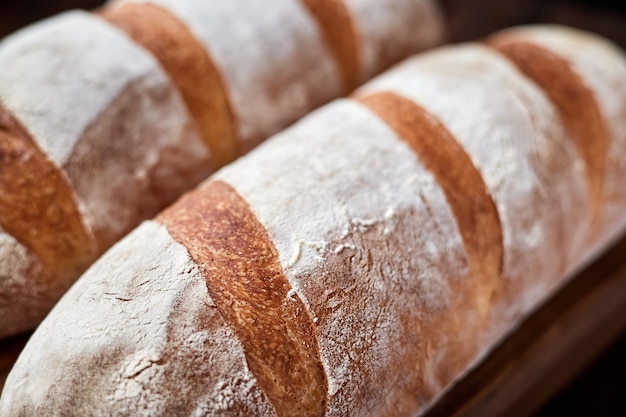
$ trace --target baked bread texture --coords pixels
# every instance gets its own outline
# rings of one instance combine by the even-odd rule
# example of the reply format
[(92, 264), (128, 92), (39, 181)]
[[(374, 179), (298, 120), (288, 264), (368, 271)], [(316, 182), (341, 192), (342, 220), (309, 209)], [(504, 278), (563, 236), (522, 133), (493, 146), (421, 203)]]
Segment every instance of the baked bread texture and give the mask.
[(68, 286), (101, 253), (145, 218), (153, 215), (211, 172), (210, 157), (178, 93), (152, 56), (128, 39), (123, 33), (88, 13), (76, 11), (55, 17), (6, 39), (0, 45), (0, 70), (2, 188), (0, 223), (0, 336), (6, 336), (35, 326)]
[[(353, 89), (385, 68), (419, 51), (437, 44), (443, 36), (442, 17), (432, 0), (392, 0), (384, 2), (373, 0), (259, 0), (252, 2), (241, 0), (219, 1), (184, 0), (115, 0), (102, 12), (105, 17), (125, 30), (136, 40), (155, 54), (179, 84), (191, 110), (197, 117), (208, 141), (222, 143), (220, 161), (229, 162), (311, 110)], [(212, 113), (201, 114), (196, 108), (196, 102), (212, 103)], [(217, 136), (211, 126), (216, 123), (223, 125), (222, 136)], [(207, 77), (215, 71), (221, 76)]]
[(251, 2), (190, 0), (149, 2), (120, 1), (109, 4), (96, 15), (79, 11), (68, 12), (29, 27), (0, 42), (0, 269), (0, 339), (35, 327), (68, 287), (95, 259), (142, 221), (152, 217), (221, 166), (251, 149), (264, 139), (316, 107), (347, 92), (378, 71), (407, 55), (440, 42), (443, 27), (437, 7), (430, 0), (394, 0), (388, 8), (375, 1), (330, 1), (268, 0)]
[[(89, 269), (38, 328), (9, 377), (0, 402), (0, 416), (50, 415), (137, 416), (418, 416), (560, 286), (624, 226), (605, 208), (615, 204), (613, 197), (593, 187), (620, 175), (619, 164), (604, 163), (601, 181), (595, 181), (587, 148), (568, 125), (567, 110), (518, 59), (502, 49), (501, 42), (529, 32), (538, 45), (560, 36), (549, 50), (579, 76), (562, 78), (577, 92), (583, 79), (566, 48), (570, 38), (577, 39), (576, 59), (584, 61), (605, 53), (614, 65), (595, 65), (596, 78), (618, 79), (626, 64), (621, 53), (596, 36), (567, 29), (542, 26), (499, 33), (486, 44), (470, 44), (444, 48), (413, 58), (358, 90), (351, 99), (339, 100), (317, 111), (218, 173), (121, 241)], [(582, 104), (597, 107), (608, 132), (620, 122), (601, 104), (605, 99), (615, 109), (626, 104), (626, 96), (619, 88), (597, 92), (595, 83), (583, 83), (590, 93)], [(613, 234), (595, 234), (596, 224), (611, 225)], [(619, 148), (620, 142), (610, 136), (604, 150)], [(579, 117), (598, 117), (585, 109)]]
[(626, 174), (626, 164), (621, 156), (626, 146), (626, 69), (623, 52), (615, 45), (597, 36), (558, 26), (546, 26), (539, 30), (534, 27), (516, 28), (496, 35), (489, 39), (488, 43), (509, 58), (528, 77), (541, 86), (557, 107), (561, 121), (584, 159), (586, 176), (591, 195), (593, 221), (593, 233), (600, 247), (605, 241), (615, 239), (621, 232), (626, 222), (624, 207), (626, 200), (626, 190), (622, 180)]

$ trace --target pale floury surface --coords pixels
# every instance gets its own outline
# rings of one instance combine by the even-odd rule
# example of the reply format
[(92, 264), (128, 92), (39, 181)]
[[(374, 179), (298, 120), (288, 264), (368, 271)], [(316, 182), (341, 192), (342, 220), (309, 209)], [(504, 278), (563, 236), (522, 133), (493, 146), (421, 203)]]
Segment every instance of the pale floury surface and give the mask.
[[(0, 72), (0, 101), (25, 129), (35, 143), (72, 187), (85, 229), (95, 238), (96, 252), (106, 249), (143, 219), (153, 215), (211, 172), (210, 155), (195, 129), (178, 94), (154, 59), (114, 27), (84, 12), (70, 12), (26, 29), (0, 42), (0, 62), (6, 63)], [(8, 236), (0, 247), (1, 252), (24, 254), (3, 256), (0, 287), (3, 295), (0, 305), (0, 337), (33, 327), (76, 277), (76, 271), (60, 271), (60, 275), (41, 267), (35, 255)]]
[(480, 171), (498, 208), (503, 230), (504, 262), (502, 274), (508, 281), (524, 281), (523, 290), (516, 298), (522, 303), (515, 308), (507, 306), (510, 313), (517, 315), (535, 306), (537, 298), (548, 292), (565, 271), (565, 266), (579, 260), (588, 241), (590, 213), (583, 165), (571, 141), (560, 124), (555, 110), (540, 89), (524, 77), (503, 57), (485, 47), (470, 45), (443, 49), (412, 59), (368, 84), (362, 89), (361, 94), (391, 91), (413, 100), (442, 122), (462, 145)]
[[(301, 0), (264, 0), (252, 2), (241, 0), (218, 1), (180, 0), (113, 0), (114, 5), (129, 3), (154, 4), (170, 11), (188, 26), (204, 45), (224, 78), (232, 103), (237, 123), (241, 149), (246, 151), (313, 109), (344, 92), (340, 69), (327, 43), (341, 41), (325, 39), (323, 29)], [(440, 11), (432, 0), (396, 0), (383, 2), (367, 0), (345, 0), (345, 5), (348, 16), (344, 16), (354, 27), (359, 69), (358, 80), (361, 84), (393, 63), (421, 50), (439, 44), (443, 37), (443, 20)]]
[(531, 42), (556, 54), (565, 60), (591, 91), (599, 107), (610, 136), (606, 162), (603, 189), (602, 233), (597, 233), (599, 247), (607, 239), (616, 239), (626, 223), (624, 207), (626, 200), (626, 193), (623, 180), (626, 175), (626, 161), (623, 157), (626, 146), (626, 81), (626, 59), (623, 51), (602, 37), (574, 29), (558, 26), (532, 26), (512, 29), (502, 32), (500, 36)]
[[(46, 371), (38, 376), (27, 373), (18, 378), (21, 394), (16, 398), (9, 392), (2, 394), (3, 401), (11, 405), (1, 412), (8, 415), (35, 415), (41, 413), (50, 416), (80, 415), (99, 416), (199, 416), (218, 415), (223, 416), (274, 415), (272, 407), (256, 386), (255, 378), (248, 370), (241, 346), (214, 307), (202, 275), (183, 247), (172, 239), (164, 227), (153, 222), (146, 222), (97, 262), (82, 280), (65, 295), (62, 302), (78, 306), (80, 313), (61, 308), (54, 309), (47, 318), (48, 322), (66, 322), (62, 330), (43, 325), (38, 332), (46, 341), (47, 353), (37, 349), (25, 351), (18, 362)], [(41, 390), (42, 386), (56, 386), (50, 390)], [(139, 263), (134, 255), (141, 254)]]

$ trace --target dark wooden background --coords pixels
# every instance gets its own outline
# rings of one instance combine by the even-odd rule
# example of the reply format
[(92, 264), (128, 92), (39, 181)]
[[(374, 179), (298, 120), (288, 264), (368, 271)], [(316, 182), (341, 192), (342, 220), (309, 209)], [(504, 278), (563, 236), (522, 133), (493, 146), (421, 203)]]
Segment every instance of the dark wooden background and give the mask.
[[(592, 31), (605, 36), (626, 48), (626, 0), (569, 1), (543, 0), (440, 0), (446, 12), (448, 23), (448, 41), (455, 42), (479, 39), (500, 28), (524, 23), (557, 23), (569, 25)], [(540, 410), (534, 417), (566, 416), (571, 417), (593, 416), (608, 417), (626, 417), (626, 333), (611, 344), (609, 348), (581, 372)], [(89, 9), (98, 8), (103, 0), (0, 0), (0, 38), (29, 23), (68, 9), (79, 7)], [(14, 351), (23, 341), (23, 337), (3, 344), (15, 346)], [(571, 357), (572, 362), (576, 362), (577, 358)], [(626, 250), (623, 255), (626, 259)]]
[[(481, 38), (498, 29), (518, 24), (544, 22), (567, 24), (596, 32), (626, 47), (626, 0), (449, 0), (439, 0), (448, 14), (449, 40), (454, 42)], [(88, 9), (100, 7), (104, 0), (0, 0), (0, 37), (32, 22), (67, 9), (79, 7)]]

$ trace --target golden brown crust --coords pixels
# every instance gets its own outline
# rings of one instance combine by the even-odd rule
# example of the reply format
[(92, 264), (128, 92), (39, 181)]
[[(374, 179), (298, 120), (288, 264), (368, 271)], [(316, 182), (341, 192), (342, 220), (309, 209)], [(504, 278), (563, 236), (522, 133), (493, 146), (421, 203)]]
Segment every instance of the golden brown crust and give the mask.
[(257, 219), (246, 202), (229, 186), (223, 182), (212, 181), (184, 197), (160, 215), (157, 220), (166, 225), (172, 237), (186, 248), (205, 276), (209, 292), (218, 309), (241, 341), (251, 370), (280, 416), (320, 416), (324, 414), (327, 388), (318, 345), (314, 332), (315, 326), (303, 303), (292, 290), (282, 270), (277, 251), (264, 227)]
[(234, 116), (223, 79), (209, 54), (202, 44), (185, 25), (166, 10), (152, 4), (141, 4), (127, 3), (120, 6), (114, 6), (101, 10), (100, 14), (107, 20), (116, 25), (129, 34), (131, 38), (151, 52), (161, 64), (179, 90), (202, 135), (212, 152), (217, 165), (222, 166), (234, 160), (240, 154)]
[(432, 172), (444, 192), (457, 221), (469, 259), (473, 275), (480, 283), (475, 290), (477, 294), (482, 294), (478, 301), (481, 312), (487, 312), (490, 300), (499, 285), (499, 280), (502, 269), (503, 253), (502, 230), (496, 206), (486, 187), (483, 178), (465, 151), (443, 124), (415, 103), (392, 92), (382, 92), (361, 97), (357, 100), (365, 105), (382, 119), (410, 146), (427, 169)]
[(487, 40), (488, 45), (496, 49), (514, 63), (519, 70), (539, 85), (555, 105), (562, 122), (577, 148), (584, 161), (591, 197), (592, 217), (595, 223), (599, 218), (602, 202), (604, 177), (606, 168), (607, 153), (610, 145), (610, 133), (603, 117), (598, 103), (594, 94), (581, 77), (575, 72), (567, 61), (542, 46), (508, 36), (503, 36)]
[(66, 273), (73, 273), (85, 267), (92, 259), (96, 251), (95, 243), (92, 235), (83, 222), (81, 213), (71, 185), (61, 170), (44, 155), (27, 132), (8, 111), (0, 106), (0, 183), (2, 189), (0, 193), (0, 226), (26, 247), (34, 252), (51, 270)]
[(361, 65), (358, 48), (358, 36), (355, 25), (346, 6), (342, 0), (302, 0), (304, 4), (316, 19), (323, 33), (326, 43), (334, 57), (339, 67), (345, 92), (348, 93), (355, 89), (359, 83), (359, 77)]

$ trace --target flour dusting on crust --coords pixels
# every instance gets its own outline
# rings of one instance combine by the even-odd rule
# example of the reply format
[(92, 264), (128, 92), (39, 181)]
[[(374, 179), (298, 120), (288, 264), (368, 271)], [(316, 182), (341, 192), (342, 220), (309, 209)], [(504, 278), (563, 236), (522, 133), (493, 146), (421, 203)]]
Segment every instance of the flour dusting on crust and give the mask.
[(0, 333), (0, 337), (12, 335), (34, 326), (42, 320), (52, 304), (61, 296), (75, 277), (65, 277), (65, 281), (53, 275), (41, 262), (38, 257), (5, 231), (0, 228), (0, 322), (2, 326)]
[(571, 140), (566, 134), (553, 107), (543, 93), (500, 55), (480, 45), (464, 45), (440, 49), (412, 59), (365, 86), (363, 92), (391, 91), (413, 100), (440, 120), (458, 140), (481, 173), (496, 204), (502, 221), (504, 244), (504, 276), (514, 287), (525, 288), (517, 297), (517, 307), (506, 306), (505, 310), (515, 317), (536, 305), (536, 293), (547, 294), (562, 276), (566, 265), (581, 257), (589, 227), (589, 206), (584, 167)]
[(220, 71), (231, 97), (243, 150), (247, 151), (312, 109), (341, 94), (342, 88), (339, 70), (324, 42), (322, 35), (315, 21), (299, 0), (239, 0), (217, 1), (193, 0), (121, 0), (160, 5), (170, 11), (190, 28), (204, 45)]
[(365, 82), (384, 69), (406, 57), (440, 43), (444, 36), (444, 27), (443, 16), (435, 2), (431, 0), (343, 0), (352, 17), (360, 42), (360, 54), (362, 62), (361, 77), (360, 81)]
[(568, 62), (594, 94), (603, 117), (611, 134), (611, 143), (608, 150), (604, 189), (605, 204), (603, 216), (603, 232), (599, 234), (598, 245), (602, 246), (605, 242), (613, 239), (621, 233), (626, 225), (626, 213), (623, 208), (626, 203), (626, 192), (623, 183), (626, 173), (626, 163), (623, 156), (626, 152), (626, 81), (626, 54), (615, 45), (596, 35), (570, 28), (558, 26), (542, 25), (517, 28), (506, 31), (506, 35), (519, 36), (547, 49)]
[(146, 222), (116, 246), (91, 268), (64, 297), (38, 329), (18, 361), (7, 382), (0, 415), (33, 414), (44, 412), (48, 416), (80, 415), (103, 416), (202, 416), (209, 415), (232, 416), (274, 416), (273, 408), (257, 386), (253, 376), (248, 369), (241, 345), (220, 316), (209, 297), (204, 279), (184, 248), (173, 240), (164, 227), (152, 222)]
[(143, 220), (152, 216), (211, 172), (210, 155), (190, 118), (178, 93), (153, 57), (113, 26), (86, 12), (72, 11), (38, 23), (14, 34), (0, 43), (0, 96), (5, 107), (12, 112), (50, 159), (65, 170), (76, 193), (86, 222), (96, 237), (101, 250), (106, 249)]
[[(426, 346), (420, 341), (420, 321), (426, 329), (434, 316), (457, 301), (451, 289), (455, 282), (467, 279), (468, 266), (459, 232), (444, 196), (431, 174), (422, 167), (409, 147), (371, 113), (358, 104), (343, 100), (335, 103), (313, 114), (261, 147), (258, 151), (218, 173), (215, 177), (232, 185), (249, 203), (271, 235), (290, 283), (313, 315), (329, 385), (328, 416), (394, 414), (401, 415), (426, 403), (430, 394), (449, 382), (441, 371), (447, 364), (426, 357)], [(443, 352), (454, 343), (443, 337), (433, 342)], [(417, 385), (424, 385), (423, 396), (417, 393)], [(430, 372), (421, 373), (422, 363)]]

